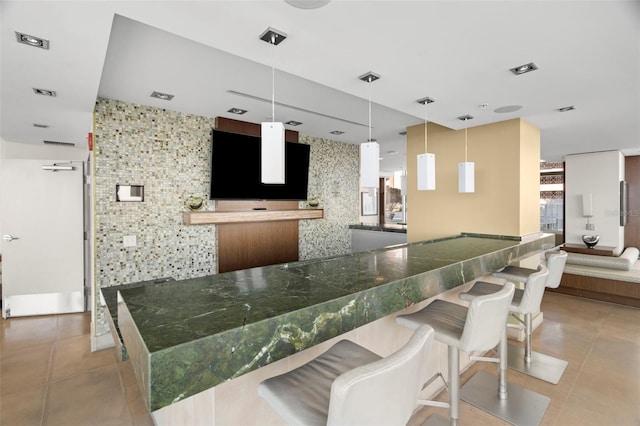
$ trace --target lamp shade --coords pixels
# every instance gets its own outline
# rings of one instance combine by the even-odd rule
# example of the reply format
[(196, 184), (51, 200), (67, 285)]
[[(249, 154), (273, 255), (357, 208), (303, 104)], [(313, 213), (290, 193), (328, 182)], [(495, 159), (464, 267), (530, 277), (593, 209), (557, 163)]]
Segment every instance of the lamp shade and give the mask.
[(435, 167), (435, 154), (431, 153), (425, 153), (417, 155), (417, 182), (418, 190), (436, 190)]
[(583, 216), (586, 217), (592, 217), (593, 215), (593, 198), (591, 193), (587, 193), (589, 194), (583, 194), (582, 196), (583, 208)]
[(474, 177), (475, 165), (473, 162), (460, 162), (458, 168), (458, 193), (473, 193), (475, 190), (475, 181)]
[(280, 122), (263, 122), (261, 125), (261, 182), (267, 184), (285, 184), (285, 133), (284, 124)]
[(366, 188), (377, 188), (379, 185), (379, 144), (375, 142), (368, 142), (360, 145), (360, 186)]

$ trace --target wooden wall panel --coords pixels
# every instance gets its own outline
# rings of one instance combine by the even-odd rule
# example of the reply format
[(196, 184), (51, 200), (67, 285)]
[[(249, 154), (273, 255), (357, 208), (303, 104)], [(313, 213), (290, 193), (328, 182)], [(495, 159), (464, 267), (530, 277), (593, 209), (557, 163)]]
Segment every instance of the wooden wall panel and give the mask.
[[(261, 136), (261, 124), (247, 122), (221, 117), (216, 117), (215, 121), (216, 129), (228, 132), (256, 136)], [(285, 129), (285, 141), (297, 143), (299, 142), (299, 132)]]
[(559, 293), (630, 306), (640, 307), (640, 287), (637, 283), (599, 278), (563, 273), (560, 286), (557, 289), (547, 288), (546, 291)]
[(625, 179), (628, 185), (628, 210), (627, 223), (625, 226), (625, 247), (636, 247), (640, 248), (640, 156), (630, 156), (625, 158)]
[(290, 262), (298, 260), (298, 220), (290, 221), (258, 223), (230, 224), (218, 225), (218, 266), (219, 272), (224, 272), (261, 266)]

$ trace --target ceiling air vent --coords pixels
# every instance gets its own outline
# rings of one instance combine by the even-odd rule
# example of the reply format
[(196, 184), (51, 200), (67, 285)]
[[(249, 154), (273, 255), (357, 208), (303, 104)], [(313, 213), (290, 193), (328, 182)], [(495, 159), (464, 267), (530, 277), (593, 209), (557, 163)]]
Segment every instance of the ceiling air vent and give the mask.
[(75, 144), (70, 142), (53, 141), (45, 140), (44, 139), (44, 144), (50, 145), (69, 146), (75, 146)]

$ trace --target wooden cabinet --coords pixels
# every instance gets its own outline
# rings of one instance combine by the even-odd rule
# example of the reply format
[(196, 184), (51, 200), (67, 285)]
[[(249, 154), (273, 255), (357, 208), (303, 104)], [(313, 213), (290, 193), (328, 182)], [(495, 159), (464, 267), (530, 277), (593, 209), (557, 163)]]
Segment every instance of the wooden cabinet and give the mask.
[[(261, 266), (297, 261), (299, 257), (299, 219), (306, 218), (321, 218), (323, 210), (297, 210), (298, 201), (217, 201), (217, 212), (202, 212), (202, 217), (198, 218), (198, 212), (190, 213), (192, 219), (219, 220), (217, 228), (218, 244), (218, 273)], [(252, 208), (265, 208), (268, 210), (252, 210)]]

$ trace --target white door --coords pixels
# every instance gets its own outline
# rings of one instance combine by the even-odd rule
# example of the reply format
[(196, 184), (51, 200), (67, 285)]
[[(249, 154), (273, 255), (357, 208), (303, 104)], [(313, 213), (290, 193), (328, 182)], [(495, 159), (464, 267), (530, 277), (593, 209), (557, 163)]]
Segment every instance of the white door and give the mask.
[(83, 163), (74, 163), (71, 171), (44, 171), (42, 166), (54, 164), (43, 160), (7, 160), (2, 161), (0, 212), (2, 216), (2, 275), (2, 317), (52, 314), (84, 311), (84, 260), (83, 245), (84, 235), (83, 212)]

